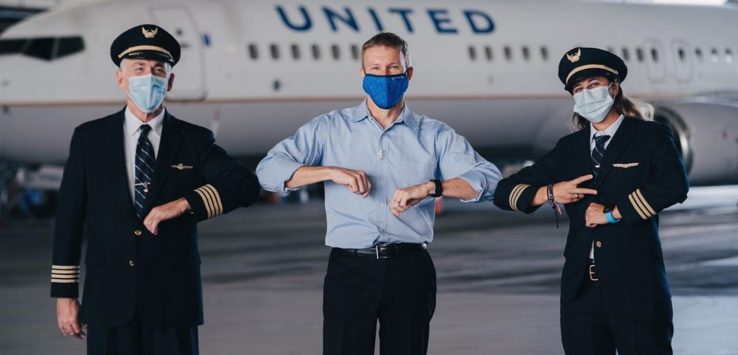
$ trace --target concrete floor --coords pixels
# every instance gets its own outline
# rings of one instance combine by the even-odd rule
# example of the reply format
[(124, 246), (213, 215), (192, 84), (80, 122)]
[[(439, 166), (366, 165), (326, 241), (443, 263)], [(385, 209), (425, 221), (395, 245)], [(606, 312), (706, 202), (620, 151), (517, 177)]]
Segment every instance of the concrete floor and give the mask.
[[(430, 354), (561, 354), (558, 320), (558, 286), (566, 228), (555, 229), (548, 208), (530, 216), (502, 212), (489, 205), (465, 205), (449, 202), (444, 215), (437, 220), (435, 241), (430, 249), (438, 272), (438, 306), (431, 328)], [(255, 355), (319, 354), (321, 350), (321, 309), (322, 283), (329, 250), (323, 246), (325, 223), (321, 203), (313, 203), (302, 206), (258, 206), (238, 211), (201, 225), (201, 245), (206, 306), (206, 325), (200, 328), (201, 354), (254, 354)], [(674, 295), (675, 354), (716, 355), (723, 354), (738, 355), (738, 209), (738, 187), (693, 190), (687, 203), (662, 214), (661, 234), (668, 273)], [(59, 335), (55, 324), (54, 303), (48, 296), (48, 287), (52, 225), (47, 221), (12, 221), (11, 225), (0, 232), (0, 273), (4, 276), (0, 289), (0, 353), (5, 355), (20, 354), (84, 354), (84, 342)]]

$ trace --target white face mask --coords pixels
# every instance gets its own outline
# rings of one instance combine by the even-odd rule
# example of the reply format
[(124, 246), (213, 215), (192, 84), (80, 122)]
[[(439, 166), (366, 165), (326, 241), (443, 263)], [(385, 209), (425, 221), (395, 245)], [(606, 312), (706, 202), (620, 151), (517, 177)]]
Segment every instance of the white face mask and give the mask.
[(609, 92), (610, 85), (606, 86), (601, 86), (591, 89), (583, 90), (573, 96), (575, 104), (573, 110), (576, 113), (593, 123), (598, 123), (603, 121), (614, 104), (614, 101)]

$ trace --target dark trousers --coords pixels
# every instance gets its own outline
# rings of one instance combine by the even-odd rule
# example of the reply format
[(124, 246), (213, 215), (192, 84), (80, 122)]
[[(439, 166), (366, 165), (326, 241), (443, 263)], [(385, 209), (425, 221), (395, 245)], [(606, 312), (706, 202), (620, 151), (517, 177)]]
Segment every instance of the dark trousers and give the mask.
[(614, 301), (601, 291), (600, 281), (594, 282), (586, 279), (573, 302), (561, 302), (561, 330), (563, 347), (567, 355), (615, 355), (616, 348), (619, 355), (627, 355), (644, 354), (653, 355), (672, 354), (671, 342), (673, 331), (671, 300), (667, 298), (659, 302), (647, 303), (623, 303)]
[(379, 322), (379, 333), (380, 351), (381, 355), (423, 355), (427, 353), (429, 334), (429, 325), (435, 309), (436, 291), (436, 275), (434, 266), (430, 256), (426, 250), (397, 255), (384, 259), (379, 259), (370, 255), (346, 255), (335, 250), (331, 252), (324, 284), (323, 312), (324, 316), (323, 339), (323, 355), (374, 355), (377, 322)]
[(88, 326), (87, 333), (87, 355), (199, 355), (197, 327), (159, 329), (142, 324), (139, 317), (135, 316), (129, 324), (119, 327), (98, 327)]

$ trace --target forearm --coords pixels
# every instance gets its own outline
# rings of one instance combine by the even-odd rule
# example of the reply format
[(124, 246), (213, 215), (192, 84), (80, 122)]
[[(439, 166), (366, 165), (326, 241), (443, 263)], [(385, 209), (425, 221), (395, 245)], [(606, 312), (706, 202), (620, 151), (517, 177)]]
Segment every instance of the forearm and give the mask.
[[(479, 194), (468, 182), (461, 178), (453, 178), (442, 182), (442, 196), (456, 199), (467, 200), (471, 200), (476, 199)], [(429, 195), (435, 192), (435, 185), (432, 181), (426, 184), (428, 188), (428, 193)]]
[(537, 207), (541, 206), (544, 204), (548, 202), (547, 186), (543, 186), (538, 189), (534, 198), (532, 202), (531, 203), (532, 206)]
[(312, 166), (302, 166), (296, 170), (289, 180), (285, 181), (285, 187), (292, 189), (297, 188), (316, 183), (332, 179), (332, 167)]

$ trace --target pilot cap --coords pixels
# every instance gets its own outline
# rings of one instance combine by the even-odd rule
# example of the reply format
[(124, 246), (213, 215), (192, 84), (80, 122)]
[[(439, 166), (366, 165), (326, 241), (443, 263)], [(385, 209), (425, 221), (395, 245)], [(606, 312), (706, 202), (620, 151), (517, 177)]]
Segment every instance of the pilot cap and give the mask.
[(120, 66), (120, 62), (124, 59), (150, 59), (169, 63), (173, 66), (179, 61), (181, 51), (179, 42), (169, 33), (161, 27), (151, 24), (142, 24), (129, 29), (119, 35), (113, 42), (110, 49), (110, 55), (112, 60), (116, 66)]
[(582, 79), (595, 76), (607, 76), (610, 80), (617, 79), (622, 83), (627, 75), (627, 67), (622, 59), (611, 52), (596, 48), (577, 47), (568, 51), (562, 58), (559, 63), (558, 75), (566, 90), (571, 92), (572, 85)]

